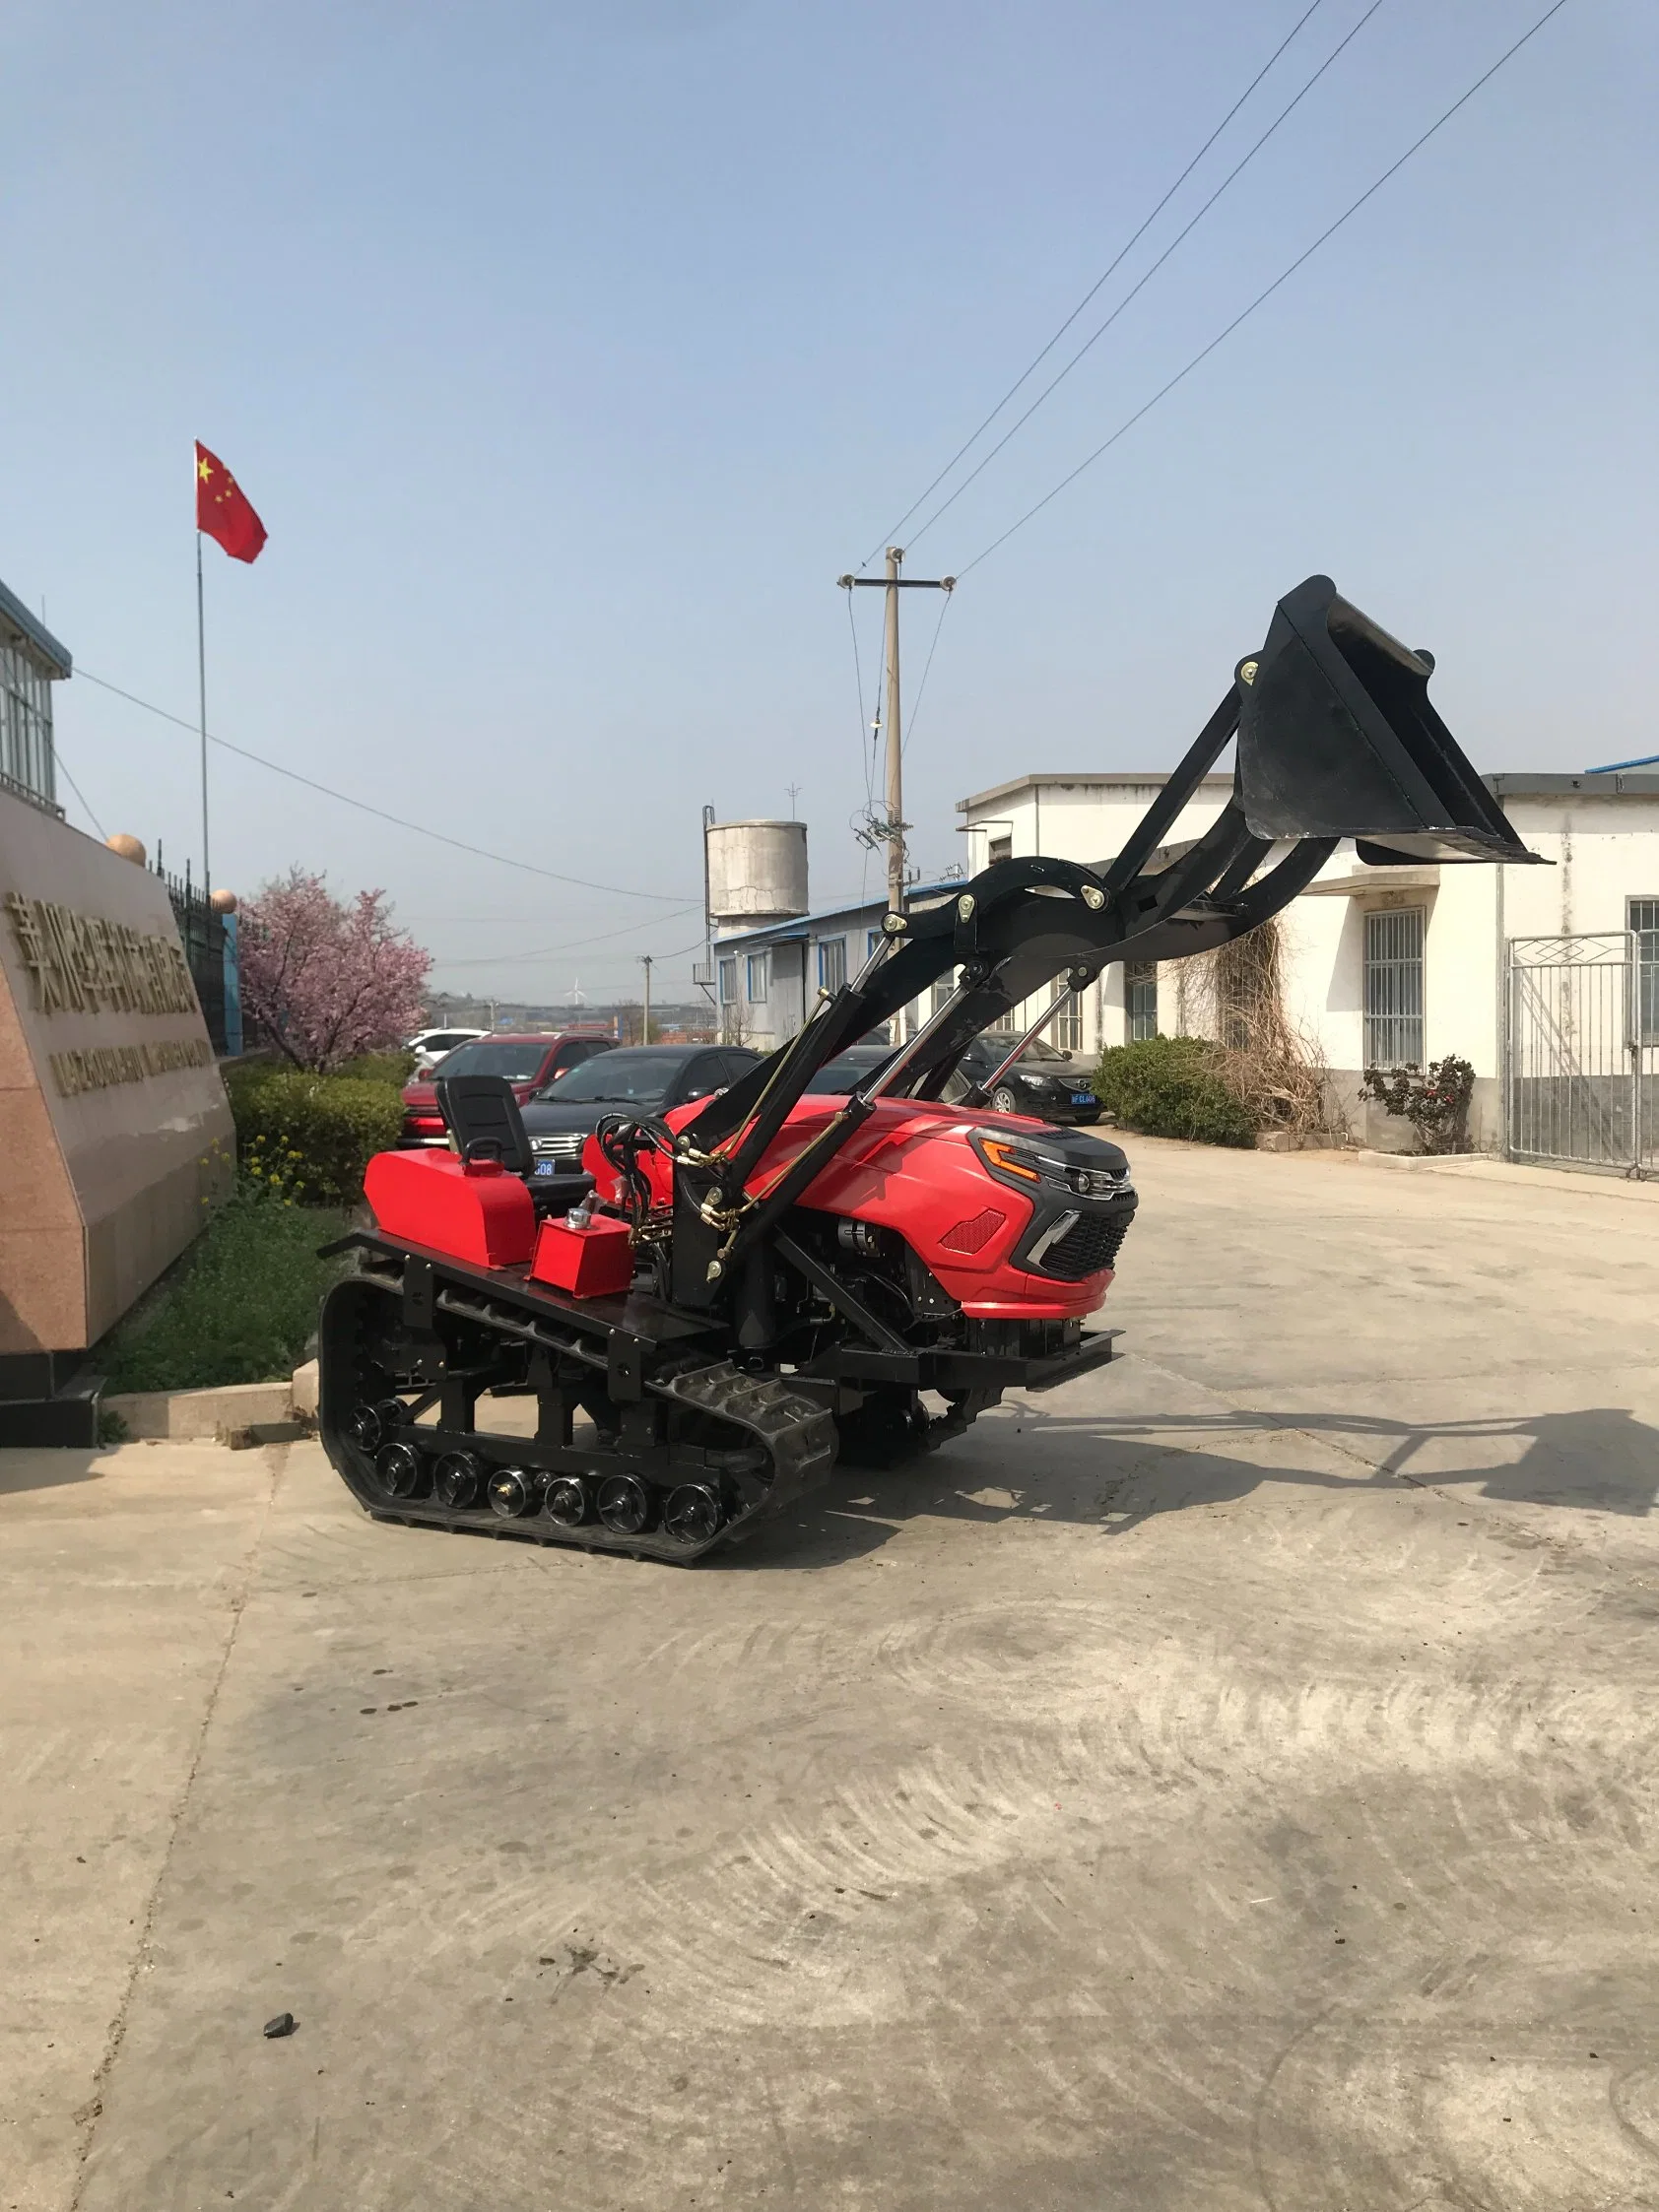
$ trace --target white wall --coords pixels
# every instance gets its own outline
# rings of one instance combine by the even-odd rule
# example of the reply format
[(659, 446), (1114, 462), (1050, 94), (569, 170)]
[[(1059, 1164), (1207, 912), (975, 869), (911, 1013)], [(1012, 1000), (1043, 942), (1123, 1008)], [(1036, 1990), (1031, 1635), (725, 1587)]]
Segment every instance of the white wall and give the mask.
[[(1659, 898), (1659, 794), (1627, 791), (1616, 796), (1569, 792), (1506, 794), (1501, 803), (1522, 841), (1552, 866), (1533, 867), (1448, 864), (1401, 877), (1360, 867), (1351, 844), (1341, 847), (1310, 888), (1285, 911), (1287, 1008), (1331, 1069), (1357, 1076), (1363, 1064), (1363, 916), (1382, 907), (1416, 905), (1425, 908), (1425, 1050), (1429, 1060), (1455, 1053), (1471, 1061), (1486, 1090), (1500, 1074), (1504, 941), (1517, 937), (1623, 932), (1631, 898)], [(992, 837), (1009, 836), (1015, 856), (1040, 852), (1093, 865), (1114, 856), (1161, 787), (1161, 779), (1039, 780), (966, 805), (969, 873), (986, 866)], [(1124, 970), (1108, 967), (1085, 1008), (1084, 1052), (1124, 1041)], [(1167, 837), (1172, 844), (1201, 835), (1228, 801), (1231, 779), (1218, 776), (1184, 811)], [(1164, 963), (1159, 975), (1159, 1026), (1166, 1034), (1181, 1027), (1179, 963)], [(1341, 879), (1362, 886), (1333, 894), (1317, 886)]]
[[(968, 802), (962, 811), (969, 826), (963, 835), (969, 875), (988, 866), (992, 841), (1009, 836), (1013, 857), (1039, 854), (1095, 866), (1115, 856), (1162, 789), (1162, 777), (1152, 775), (1117, 779), (1033, 779), (1011, 793)], [(1095, 1057), (1103, 1043), (1123, 1042), (1122, 970), (1114, 965), (1087, 995), (1082, 1011), (1082, 1056)], [(1230, 796), (1231, 776), (1212, 777), (1183, 811), (1165, 839), (1172, 844), (1198, 838), (1211, 826)], [(1024, 1025), (1035, 1019), (1051, 993), (1020, 1008), (1015, 1018)]]

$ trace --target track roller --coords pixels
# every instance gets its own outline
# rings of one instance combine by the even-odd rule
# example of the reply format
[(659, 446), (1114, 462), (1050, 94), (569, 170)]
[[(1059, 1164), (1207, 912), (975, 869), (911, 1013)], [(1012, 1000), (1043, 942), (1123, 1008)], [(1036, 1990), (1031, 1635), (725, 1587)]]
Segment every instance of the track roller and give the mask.
[(403, 1403), (394, 1398), (374, 1404), (363, 1403), (355, 1408), (347, 1424), (347, 1432), (352, 1441), (366, 1453), (374, 1453), (391, 1438), (405, 1411)]
[(589, 1517), (590, 1504), (587, 1486), (579, 1476), (564, 1475), (553, 1478), (549, 1485), (544, 1502), (548, 1517), (563, 1528), (575, 1529), (585, 1524)]
[(520, 1518), (533, 1511), (537, 1500), (538, 1480), (529, 1470), (514, 1468), (501, 1468), (490, 1477), (488, 1488), (489, 1503), (493, 1512), (502, 1519)]
[(721, 1501), (715, 1490), (700, 1484), (682, 1484), (671, 1492), (664, 1508), (663, 1527), (666, 1533), (677, 1541), (690, 1545), (706, 1543), (719, 1531), (724, 1516)]
[(485, 1479), (484, 1467), (476, 1457), (466, 1451), (445, 1454), (438, 1462), (434, 1472), (433, 1491), (439, 1503), (450, 1509), (462, 1509), (476, 1505), (482, 1496)]
[(598, 1494), (598, 1515), (604, 1526), (617, 1533), (630, 1535), (641, 1533), (649, 1525), (651, 1514), (650, 1494), (642, 1482), (632, 1474), (608, 1477), (601, 1485)]
[(407, 1444), (394, 1443), (383, 1446), (375, 1462), (377, 1475), (384, 1490), (393, 1497), (408, 1498), (415, 1496), (421, 1484), (422, 1468), (419, 1454)]

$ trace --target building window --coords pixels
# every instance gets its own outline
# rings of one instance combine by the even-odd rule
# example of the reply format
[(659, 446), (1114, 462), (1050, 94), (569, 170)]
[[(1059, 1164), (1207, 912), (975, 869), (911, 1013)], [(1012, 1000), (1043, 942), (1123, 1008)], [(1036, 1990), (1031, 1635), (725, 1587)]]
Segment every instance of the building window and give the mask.
[(987, 866), (1012, 857), (1012, 833), (1005, 833), (987, 838)]
[(846, 939), (821, 940), (818, 944), (818, 976), (820, 988), (828, 992), (833, 992), (843, 987), (846, 980)]
[(747, 955), (746, 994), (751, 1005), (765, 1005), (768, 998), (770, 963), (769, 951)]
[(1364, 1063), (1366, 1067), (1423, 1067), (1425, 1059), (1424, 1016), (1424, 959), (1426, 908), (1407, 908), (1367, 912), (1364, 917)]
[(1125, 1029), (1126, 1041), (1133, 1042), (1151, 1039), (1158, 1034), (1158, 971), (1156, 962), (1124, 963)]
[(867, 930), (866, 939), (866, 959), (874, 957), (878, 949), (885, 941), (886, 933), (881, 927)]
[(1083, 1043), (1083, 1024), (1081, 1004), (1077, 994), (1073, 992), (1065, 1005), (1055, 1016), (1051, 1025), (1051, 1038), (1057, 1049), (1074, 1052), (1081, 1050)]
[(55, 799), (49, 678), (21, 647), (0, 644), (0, 775), (48, 804)]
[(1638, 1040), (1644, 1045), (1659, 1043), (1659, 899), (1629, 899), (1627, 911), (1627, 927), (1634, 937), (1637, 968)]
[(718, 999), (722, 1006), (735, 1003), (737, 999), (737, 961), (735, 956), (726, 956), (718, 960)]

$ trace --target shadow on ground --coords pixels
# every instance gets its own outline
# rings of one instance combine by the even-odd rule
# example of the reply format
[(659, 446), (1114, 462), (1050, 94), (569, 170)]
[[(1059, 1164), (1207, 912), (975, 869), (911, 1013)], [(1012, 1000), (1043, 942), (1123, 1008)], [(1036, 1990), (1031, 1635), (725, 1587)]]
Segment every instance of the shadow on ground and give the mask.
[[(996, 1527), (1011, 1521), (1091, 1527), (1113, 1538), (1161, 1514), (1236, 1502), (1271, 1482), (1345, 1493), (1373, 1489), (1469, 1487), (1483, 1499), (1634, 1518), (1650, 1515), (1659, 1499), (1659, 1432), (1619, 1406), (1455, 1422), (1410, 1423), (1377, 1416), (1311, 1411), (1154, 1416), (1115, 1421), (1095, 1416), (1051, 1416), (1023, 1406), (1017, 1422), (991, 1421), (921, 1463), (887, 1473), (839, 1472), (832, 1487), (776, 1523), (764, 1525), (749, 1542), (712, 1556), (701, 1571), (814, 1570), (874, 1553), (912, 1517), (942, 1518)], [(1325, 1440), (1354, 1461), (1353, 1472), (1238, 1457), (1177, 1442), (1182, 1433)], [(1426, 1462), (1465, 1443), (1488, 1458), (1484, 1465), (1430, 1467)], [(1519, 1456), (1493, 1464), (1508, 1449)]]
[(0, 1497), (103, 1479), (108, 1470), (108, 1452), (105, 1448), (90, 1449), (16, 1448), (0, 1450)]

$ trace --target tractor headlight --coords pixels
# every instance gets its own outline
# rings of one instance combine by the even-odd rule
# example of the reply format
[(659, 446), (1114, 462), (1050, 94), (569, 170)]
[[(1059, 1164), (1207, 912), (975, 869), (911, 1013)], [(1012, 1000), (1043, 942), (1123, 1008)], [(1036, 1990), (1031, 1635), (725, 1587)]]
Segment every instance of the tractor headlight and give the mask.
[(1044, 1178), (1042, 1161), (1031, 1146), (1022, 1142), (974, 1133), (970, 1138), (970, 1141), (992, 1173), (1001, 1179), (1030, 1185), (1040, 1183)]
[(1128, 1186), (1128, 1171), (1117, 1172), (1068, 1166), (1065, 1171), (1065, 1182), (1073, 1192), (1083, 1196), (1101, 1197), (1115, 1196)]
[(1085, 1197), (1102, 1199), (1120, 1196), (1131, 1189), (1127, 1167), (1121, 1171), (1085, 1167), (1041, 1149), (1035, 1142), (975, 1131), (968, 1139), (991, 1174), (998, 1180), (1032, 1193), (1043, 1184)]

